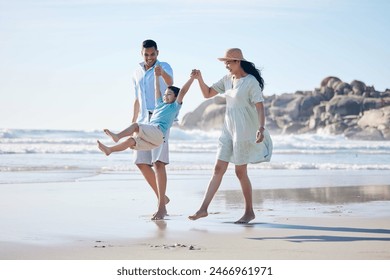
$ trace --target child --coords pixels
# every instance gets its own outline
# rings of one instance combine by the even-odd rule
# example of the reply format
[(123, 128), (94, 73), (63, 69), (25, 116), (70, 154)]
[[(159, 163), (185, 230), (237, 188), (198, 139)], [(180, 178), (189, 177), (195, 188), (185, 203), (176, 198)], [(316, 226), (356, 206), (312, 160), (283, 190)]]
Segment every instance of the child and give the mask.
[(105, 133), (112, 138), (113, 141), (117, 143), (121, 138), (130, 136), (128, 139), (121, 143), (110, 147), (103, 144), (98, 140), (97, 142), (100, 150), (108, 156), (113, 152), (118, 152), (123, 151), (129, 148), (137, 150), (151, 150), (161, 145), (164, 141), (164, 136), (166, 132), (172, 125), (178, 114), (182, 104), (183, 99), (190, 87), (195, 77), (195, 71), (193, 70), (188, 81), (183, 86), (181, 90), (178, 88), (170, 85), (166, 90), (163, 97), (161, 95), (159, 81), (161, 73), (159, 66), (156, 66), (155, 73), (155, 92), (156, 106), (152, 116), (151, 117), (149, 124), (133, 123), (127, 128), (118, 134), (113, 133), (107, 129), (103, 129)]

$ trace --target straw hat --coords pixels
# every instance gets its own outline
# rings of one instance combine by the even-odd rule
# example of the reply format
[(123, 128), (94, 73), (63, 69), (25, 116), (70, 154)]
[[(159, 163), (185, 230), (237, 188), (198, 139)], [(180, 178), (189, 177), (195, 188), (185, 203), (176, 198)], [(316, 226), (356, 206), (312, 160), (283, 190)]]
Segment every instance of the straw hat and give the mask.
[(218, 58), (218, 60), (222, 61), (237, 60), (242, 61), (246, 61), (246, 59), (244, 59), (241, 49), (237, 48), (229, 48), (231, 49), (227, 49), (225, 53), (225, 56), (221, 58)]

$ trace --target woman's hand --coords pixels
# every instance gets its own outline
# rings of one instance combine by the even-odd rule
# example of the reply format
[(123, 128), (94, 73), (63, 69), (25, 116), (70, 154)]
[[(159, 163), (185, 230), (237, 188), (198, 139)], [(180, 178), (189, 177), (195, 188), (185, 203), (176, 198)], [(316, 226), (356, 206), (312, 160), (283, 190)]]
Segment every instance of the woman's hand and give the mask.
[(265, 128), (263, 127), (261, 127), (257, 130), (256, 135), (256, 143), (261, 143), (264, 139), (264, 132)]
[(202, 79), (201, 72), (201, 71), (197, 69), (193, 69), (192, 72), (192, 74), (194, 78), (200, 80), (198, 79)]
[(197, 74), (198, 70), (194, 69), (191, 71), (190, 78), (196, 79), (197, 78)]

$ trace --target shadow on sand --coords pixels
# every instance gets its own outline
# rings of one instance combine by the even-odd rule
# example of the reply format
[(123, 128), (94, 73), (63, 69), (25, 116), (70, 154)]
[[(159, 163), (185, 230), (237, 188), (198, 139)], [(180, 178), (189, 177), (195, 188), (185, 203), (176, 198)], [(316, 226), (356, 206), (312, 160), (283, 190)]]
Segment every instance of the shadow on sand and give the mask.
[[(354, 233), (382, 234), (390, 235), (390, 229), (381, 229), (361, 228), (339, 227), (310, 226), (304, 225), (278, 224), (272, 223), (252, 223), (243, 226), (248, 227), (261, 227), (268, 228), (291, 229), (314, 231), (341, 232)], [(369, 237), (365, 236), (361, 237), (355, 236), (348, 236), (326, 235), (300, 235), (298, 236), (272, 237), (268, 237), (248, 238), (254, 240), (284, 240), (292, 242), (341, 242), (364, 241), (390, 241), (390, 237)]]

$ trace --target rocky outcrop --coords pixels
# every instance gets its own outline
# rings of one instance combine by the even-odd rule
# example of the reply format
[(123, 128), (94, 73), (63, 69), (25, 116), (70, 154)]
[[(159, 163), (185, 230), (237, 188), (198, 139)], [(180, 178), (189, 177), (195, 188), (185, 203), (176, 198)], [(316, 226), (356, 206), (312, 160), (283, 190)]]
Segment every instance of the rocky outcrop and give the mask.
[(220, 96), (215, 97), (207, 100), (200, 104), (192, 113), (188, 113), (184, 116), (181, 123), (181, 127), (187, 129), (195, 129), (210, 130), (220, 128), (223, 122), (224, 118), (226, 105), (226, 101), (224, 97)]
[[(344, 134), (347, 138), (371, 140), (390, 140), (390, 89), (380, 92), (360, 81), (355, 80), (350, 83), (346, 83), (336, 77), (331, 76), (321, 80), (320, 87), (310, 91), (298, 91), (294, 93), (286, 93), (278, 95), (266, 96), (264, 104), (266, 111), (267, 127), (274, 133), (285, 133), (283, 134), (325, 132), (331, 134)], [(180, 126), (185, 129), (200, 129), (207, 130), (221, 128), (225, 112), (225, 99), (221, 95), (203, 102), (195, 111), (185, 114)]]

